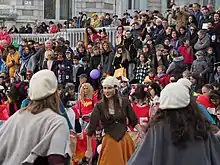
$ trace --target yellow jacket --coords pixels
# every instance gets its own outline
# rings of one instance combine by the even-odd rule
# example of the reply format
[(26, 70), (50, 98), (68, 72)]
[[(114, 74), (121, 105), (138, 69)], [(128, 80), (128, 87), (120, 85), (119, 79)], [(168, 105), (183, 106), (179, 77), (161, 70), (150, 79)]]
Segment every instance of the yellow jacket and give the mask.
[[(12, 55), (8, 54), (7, 56), (6, 63), (7, 67), (8, 65), (9, 71), (9, 76), (10, 78), (14, 77), (14, 75), (16, 71), (19, 67), (20, 63), (19, 58), (19, 54), (17, 51)], [(14, 59), (14, 63), (12, 62)]]

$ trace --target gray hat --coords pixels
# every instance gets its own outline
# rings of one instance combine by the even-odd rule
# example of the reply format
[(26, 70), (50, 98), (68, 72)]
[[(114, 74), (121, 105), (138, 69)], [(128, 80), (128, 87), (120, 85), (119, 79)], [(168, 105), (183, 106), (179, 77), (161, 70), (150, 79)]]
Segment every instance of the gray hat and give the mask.
[(197, 51), (195, 54), (195, 56), (204, 56), (204, 52), (202, 51)]
[(82, 74), (78, 77), (81, 78), (88, 78), (87, 74)]

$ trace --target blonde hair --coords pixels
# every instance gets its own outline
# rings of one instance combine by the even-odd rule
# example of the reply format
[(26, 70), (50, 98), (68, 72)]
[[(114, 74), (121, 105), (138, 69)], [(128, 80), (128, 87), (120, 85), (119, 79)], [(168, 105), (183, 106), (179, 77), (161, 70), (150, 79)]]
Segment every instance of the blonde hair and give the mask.
[(47, 109), (51, 109), (53, 111), (58, 114), (60, 114), (60, 102), (58, 94), (58, 92), (55, 92), (55, 93), (44, 99), (39, 100), (35, 101), (31, 101), (27, 107), (23, 109), (21, 109), (21, 112), (26, 110), (32, 112), (30, 113), (36, 114), (40, 113)]
[(45, 57), (47, 60), (48, 55), (52, 55), (50, 56), (54, 57), (54, 51), (52, 50), (47, 50), (45, 53)]
[(92, 85), (88, 83), (84, 83), (84, 85), (83, 83), (80, 89), (80, 94), (79, 99), (81, 103), (84, 103), (85, 95), (84, 91), (84, 87), (87, 87), (89, 90), (88, 96), (90, 100), (91, 99), (93, 98), (94, 90), (92, 86), (90, 86)]

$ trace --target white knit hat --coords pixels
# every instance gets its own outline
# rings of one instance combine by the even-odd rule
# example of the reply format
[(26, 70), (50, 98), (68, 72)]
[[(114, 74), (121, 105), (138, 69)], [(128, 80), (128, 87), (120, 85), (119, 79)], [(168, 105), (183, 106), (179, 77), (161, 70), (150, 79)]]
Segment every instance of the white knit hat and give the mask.
[(55, 72), (53, 72), (49, 70), (41, 70), (33, 75), (30, 81), (29, 90), (29, 96), (31, 100), (40, 100), (46, 98), (51, 95), (55, 93), (57, 89), (58, 85), (57, 79), (54, 73)]
[(159, 108), (162, 109), (174, 109), (183, 108), (188, 106), (190, 102), (190, 96), (189, 91), (185, 86), (180, 83), (171, 83), (167, 85), (161, 92), (160, 98), (159, 102), (160, 102)]
[(115, 86), (119, 87), (120, 85), (120, 83), (118, 79), (114, 77), (110, 76), (106, 78), (105, 78), (102, 83), (103, 88), (105, 86), (110, 86), (115, 87)]

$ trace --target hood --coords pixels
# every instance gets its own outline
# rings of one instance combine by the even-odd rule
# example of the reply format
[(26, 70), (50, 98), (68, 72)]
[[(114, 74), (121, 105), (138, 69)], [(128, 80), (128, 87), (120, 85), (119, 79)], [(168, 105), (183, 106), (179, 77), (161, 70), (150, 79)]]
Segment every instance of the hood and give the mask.
[(179, 62), (184, 61), (184, 57), (182, 56), (174, 58), (175, 63), (176, 62)]

